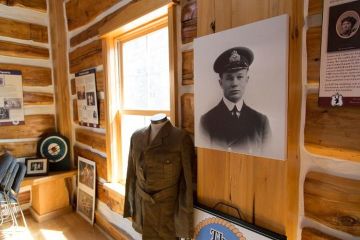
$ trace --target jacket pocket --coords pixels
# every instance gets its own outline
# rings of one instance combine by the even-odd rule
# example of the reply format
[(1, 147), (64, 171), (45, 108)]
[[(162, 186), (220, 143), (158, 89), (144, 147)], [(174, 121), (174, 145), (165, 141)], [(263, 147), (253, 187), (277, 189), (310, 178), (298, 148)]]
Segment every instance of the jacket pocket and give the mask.
[(164, 155), (163, 164), (164, 177), (168, 179), (170, 178), (171, 179), (177, 180), (180, 174), (181, 170), (180, 157), (178, 153), (172, 153), (170, 154), (166, 154)]

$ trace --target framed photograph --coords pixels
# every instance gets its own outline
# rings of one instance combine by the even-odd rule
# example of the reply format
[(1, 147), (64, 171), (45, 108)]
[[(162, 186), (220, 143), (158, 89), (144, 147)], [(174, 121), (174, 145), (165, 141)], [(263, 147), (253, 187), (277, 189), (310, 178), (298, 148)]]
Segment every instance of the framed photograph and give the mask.
[(96, 180), (96, 163), (94, 162), (79, 156), (78, 159), (78, 181), (77, 204), (77, 212), (87, 221), (92, 224), (94, 223), (95, 196), (96, 186), (95, 184)]
[(288, 59), (289, 17), (286, 14), (198, 38), (194, 40), (194, 68), (195, 146), (229, 152), (269, 158), (279, 160), (285, 160), (287, 152), (287, 113), (288, 91)]
[(25, 160), (26, 168), (26, 176), (37, 176), (46, 175), (48, 174), (49, 164), (48, 159), (44, 158), (31, 158)]

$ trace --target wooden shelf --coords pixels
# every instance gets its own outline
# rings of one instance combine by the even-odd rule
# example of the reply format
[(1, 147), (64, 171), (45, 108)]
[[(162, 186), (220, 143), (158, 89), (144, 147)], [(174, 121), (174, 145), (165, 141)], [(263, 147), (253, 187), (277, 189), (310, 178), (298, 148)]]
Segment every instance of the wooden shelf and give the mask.
[(77, 170), (70, 170), (72, 171), (60, 172), (52, 172), (48, 174), (50, 175), (45, 176), (27, 177), (26, 176), (21, 185), (21, 187), (32, 185), (30, 186), (32, 186), (41, 184), (52, 181), (60, 179), (62, 179), (74, 176), (77, 174)]
[(351, 149), (340, 148), (328, 147), (310, 143), (305, 143), (305, 149), (311, 153), (314, 154), (326, 157), (335, 158), (342, 160), (344, 160), (356, 162), (360, 162), (360, 151)]

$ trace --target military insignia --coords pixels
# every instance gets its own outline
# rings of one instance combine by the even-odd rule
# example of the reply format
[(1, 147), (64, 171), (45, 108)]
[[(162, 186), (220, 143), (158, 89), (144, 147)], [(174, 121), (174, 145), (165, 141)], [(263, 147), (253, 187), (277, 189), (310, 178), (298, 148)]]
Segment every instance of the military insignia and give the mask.
[(241, 57), (237, 52), (235, 49), (234, 52), (233, 50), (229, 59), (229, 62), (240, 62), (241, 58)]
[(211, 239), (222, 240), (246, 240), (246, 237), (232, 224), (222, 219), (216, 218), (207, 218), (199, 223), (195, 228), (195, 240)]

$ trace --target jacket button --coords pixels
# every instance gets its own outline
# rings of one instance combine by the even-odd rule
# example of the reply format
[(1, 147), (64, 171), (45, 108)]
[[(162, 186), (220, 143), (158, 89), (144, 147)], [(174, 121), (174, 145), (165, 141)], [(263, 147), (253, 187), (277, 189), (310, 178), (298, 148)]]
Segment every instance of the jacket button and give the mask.
[(170, 164), (170, 160), (166, 160), (167, 165), (169, 162)]

